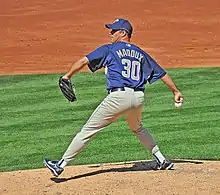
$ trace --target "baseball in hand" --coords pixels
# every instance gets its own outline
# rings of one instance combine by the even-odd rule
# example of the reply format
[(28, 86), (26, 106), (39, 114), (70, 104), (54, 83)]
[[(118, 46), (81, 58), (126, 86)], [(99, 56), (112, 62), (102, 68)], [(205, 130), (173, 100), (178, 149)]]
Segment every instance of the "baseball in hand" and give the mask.
[(175, 102), (175, 107), (177, 108), (181, 108), (182, 106), (182, 102)]
[(175, 104), (176, 108), (181, 108), (183, 105), (183, 98), (179, 98), (181, 99), (179, 101), (175, 101)]
[(181, 108), (183, 105), (183, 98), (182, 99), (181, 97), (179, 101), (175, 101), (175, 103), (174, 103), (176, 107), (177, 108)]

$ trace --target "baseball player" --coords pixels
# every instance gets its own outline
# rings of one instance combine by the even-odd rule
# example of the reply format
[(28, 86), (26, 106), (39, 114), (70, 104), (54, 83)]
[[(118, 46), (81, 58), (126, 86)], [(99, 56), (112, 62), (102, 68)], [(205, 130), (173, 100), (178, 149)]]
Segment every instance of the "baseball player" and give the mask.
[(55, 176), (59, 176), (63, 171), (65, 166), (78, 155), (89, 142), (94, 135), (123, 115), (125, 116), (129, 128), (156, 160), (158, 170), (167, 170), (172, 169), (174, 165), (171, 161), (166, 159), (159, 149), (159, 148), (149, 131), (142, 126), (142, 110), (144, 102), (144, 94), (145, 86), (147, 82), (151, 84), (160, 79), (170, 88), (174, 95), (175, 102), (183, 102), (183, 96), (176, 86), (174, 82), (164, 69), (157, 64), (146, 52), (130, 42), (133, 29), (129, 21), (121, 18), (119, 18), (111, 24), (106, 24), (105, 27), (109, 29), (111, 44), (106, 44), (96, 49), (84, 57), (74, 63), (71, 68), (62, 78), (70, 80), (73, 75), (87, 65), (92, 72), (104, 67), (106, 76), (106, 85), (108, 94), (95, 110), (81, 130), (73, 139), (69, 146), (59, 161), (52, 161), (46, 158), (44, 159), (44, 163), (52, 172)]

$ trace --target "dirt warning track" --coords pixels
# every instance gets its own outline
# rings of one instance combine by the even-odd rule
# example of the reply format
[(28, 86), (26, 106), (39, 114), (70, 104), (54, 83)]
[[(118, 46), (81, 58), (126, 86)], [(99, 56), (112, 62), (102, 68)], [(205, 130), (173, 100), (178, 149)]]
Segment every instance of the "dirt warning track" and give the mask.
[(108, 36), (108, 32), (104, 27), (104, 23), (110, 23), (118, 17), (123, 17), (129, 19), (132, 23), (134, 27), (134, 35), (132, 41), (144, 49), (158, 61), (164, 68), (169, 67), (190, 67), (219, 66), (220, 62), (220, 2), (217, 0), (205, 1), (207, 0), (197, 0), (191, 1), (187, 0), (153, 1), (138, 0), (104, 1), (88, 1), (82, 0), (66, 1), (62, 0), (46, 1), (9, 0), (0, 2), (0, 24), (1, 28), (0, 35), (1, 39), (0, 50), (0, 74), (44, 73), (53, 73), (66, 71), (69, 67), (71, 62), (78, 59), (102, 44), (109, 42)]

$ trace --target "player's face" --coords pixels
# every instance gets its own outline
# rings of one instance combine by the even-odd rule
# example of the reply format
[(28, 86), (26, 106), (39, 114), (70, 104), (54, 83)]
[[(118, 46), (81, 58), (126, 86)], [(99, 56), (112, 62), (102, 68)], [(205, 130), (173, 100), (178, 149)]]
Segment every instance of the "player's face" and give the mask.
[(121, 30), (111, 30), (109, 33), (111, 41), (111, 43), (115, 43), (119, 41), (120, 41), (121, 37)]

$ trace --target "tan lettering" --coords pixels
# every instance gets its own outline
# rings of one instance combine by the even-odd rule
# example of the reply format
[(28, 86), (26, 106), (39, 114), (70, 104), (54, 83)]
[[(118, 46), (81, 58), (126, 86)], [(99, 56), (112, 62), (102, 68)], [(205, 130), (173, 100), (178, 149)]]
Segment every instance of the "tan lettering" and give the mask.
[(119, 58), (123, 57), (123, 55), (121, 51), (122, 50), (120, 50), (116, 51), (116, 52), (119, 57)]
[(140, 55), (140, 56), (138, 60), (139, 60), (140, 63), (141, 61), (144, 56), (141, 54)]
[(135, 51), (133, 50), (131, 50), (131, 57), (135, 57)]
[(127, 56), (130, 56), (130, 51), (131, 50), (127, 49), (126, 48)]
[(122, 49), (123, 55), (123, 56), (127, 56), (126, 50), (124, 49)]
[(135, 51), (135, 58), (138, 59), (139, 57), (139, 52)]

